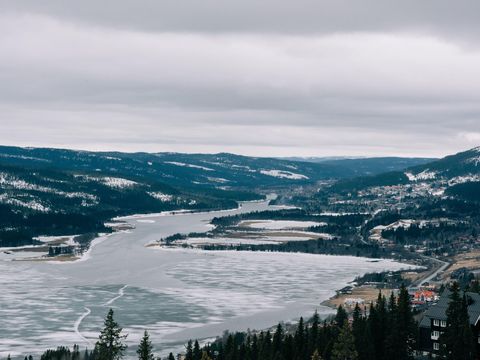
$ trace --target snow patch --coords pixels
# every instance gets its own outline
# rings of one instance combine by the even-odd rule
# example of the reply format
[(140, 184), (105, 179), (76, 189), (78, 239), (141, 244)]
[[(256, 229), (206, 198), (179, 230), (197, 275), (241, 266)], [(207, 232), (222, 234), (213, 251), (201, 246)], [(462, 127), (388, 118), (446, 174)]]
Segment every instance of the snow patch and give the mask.
[(427, 169), (417, 174), (410, 173), (412, 172), (406, 172), (404, 173), (410, 181), (427, 180), (435, 179), (436, 175), (436, 173), (432, 171), (429, 171), (429, 169)]
[(475, 167), (477, 167), (480, 162), (480, 156), (475, 156), (477, 157), (470, 158), (466, 160), (465, 159), (465, 163), (470, 163), (474, 164)]
[(242, 222), (238, 225), (242, 226), (242, 225), (250, 228), (272, 230), (298, 229), (304, 229), (315, 226), (323, 226), (328, 225), (324, 222), (304, 221), (277, 220), (247, 220)]
[(208, 177), (206, 178), (211, 182), (222, 183), (226, 183), (231, 181), (229, 180), (224, 178)]
[(448, 181), (448, 185), (451, 186), (468, 182), (471, 182), (480, 181), (480, 175), (477, 175), (470, 174), (463, 176), (459, 176), (452, 178)]
[(129, 188), (138, 185), (138, 183), (134, 181), (122, 178), (114, 177), (94, 177), (83, 175), (75, 175), (75, 177), (85, 179), (83, 180), (89, 181), (93, 181), (101, 183), (109, 187), (118, 189)]
[(309, 179), (307, 176), (300, 174), (282, 170), (277, 170), (273, 169), (275, 170), (260, 170), (261, 174), (278, 178), (283, 178), (287, 179), (296, 180)]
[(214, 169), (198, 165), (190, 164), (179, 162), (171, 161), (167, 161), (166, 164), (177, 165), (175, 166), (194, 168), (199, 169), (207, 171), (214, 171)]
[(43, 212), (49, 212), (50, 208), (36, 200), (25, 201), (10, 197), (6, 194), (1, 194), (0, 197), (0, 203), (8, 204), (16, 206), (28, 208), (36, 211)]
[(174, 197), (172, 195), (166, 194), (159, 192), (147, 192), (147, 194), (160, 201), (165, 202), (170, 202), (172, 201)]

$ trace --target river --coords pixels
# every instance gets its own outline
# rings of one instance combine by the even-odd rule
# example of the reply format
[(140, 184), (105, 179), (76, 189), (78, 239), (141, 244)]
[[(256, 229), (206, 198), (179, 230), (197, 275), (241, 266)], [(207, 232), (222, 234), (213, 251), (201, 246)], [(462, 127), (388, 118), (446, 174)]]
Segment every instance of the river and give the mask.
[(243, 203), (239, 210), (204, 213), (167, 215), (163, 214), (126, 218), (135, 229), (95, 240), (95, 244), (83, 260), (67, 263), (10, 261), (0, 260), (0, 358), (8, 354), (23, 359), (22, 354), (35, 354), (56, 346), (79, 344), (81, 349), (93, 347), (108, 309), (113, 307), (116, 319), (127, 333), (128, 355), (133, 357), (136, 346), (145, 328), (150, 332), (155, 351), (163, 356), (170, 351), (179, 351), (189, 338), (207, 339), (219, 335), (225, 330), (239, 330), (267, 328), (281, 320), (290, 320), (311, 315), (316, 308), (321, 315), (331, 314), (331, 309), (318, 305), (358, 275), (368, 272), (399, 269), (407, 266), (388, 260), (374, 260), (362, 258), (291, 253), (273, 253), (169, 249), (145, 247), (147, 243), (175, 233), (202, 232), (207, 230), (212, 217), (272, 208), (265, 202)]

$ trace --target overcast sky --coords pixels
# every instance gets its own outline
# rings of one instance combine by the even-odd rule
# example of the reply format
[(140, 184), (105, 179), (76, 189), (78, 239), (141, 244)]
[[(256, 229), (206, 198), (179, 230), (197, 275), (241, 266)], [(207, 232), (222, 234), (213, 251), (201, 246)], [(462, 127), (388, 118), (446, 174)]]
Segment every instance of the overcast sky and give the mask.
[(0, 1), (0, 144), (63, 147), (82, 149), (134, 151), (228, 152), (262, 156), (324, 156), (343, 155), (366, 156), (398, 155), (403, 156), (441, 156), (480, 145), (480, 1), (422, 0), (334, 0), (217, 0), (158, 0)]

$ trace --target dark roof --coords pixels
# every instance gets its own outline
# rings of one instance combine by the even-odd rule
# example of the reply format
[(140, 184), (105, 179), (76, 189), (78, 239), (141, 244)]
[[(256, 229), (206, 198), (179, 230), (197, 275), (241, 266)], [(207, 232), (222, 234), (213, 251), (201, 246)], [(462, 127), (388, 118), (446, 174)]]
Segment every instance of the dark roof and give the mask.
[[(430, 319), (447, 320), (446, 311), (448, 307), (449, 301), (450, 291), (446, 290), (441, 296), (437, 304), (431, 306), (425, 313), (420, 323), (420, 327), (430, 327)], [(465, 292), (465, 295), (471, 300), (471, 304), (468, 305), (468, 310), (470, 322), (471, 325), (476, 325), (476, 324), (480, 317), (480, 294), (475, 293), (471, 292)]]

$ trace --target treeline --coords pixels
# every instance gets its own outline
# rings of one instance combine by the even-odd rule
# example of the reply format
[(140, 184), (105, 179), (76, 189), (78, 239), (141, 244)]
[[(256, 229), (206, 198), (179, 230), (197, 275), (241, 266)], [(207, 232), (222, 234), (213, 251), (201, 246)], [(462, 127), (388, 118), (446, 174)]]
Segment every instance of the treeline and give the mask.
[(372, 176), (366, 176), (358, 177), (351, 179), (341, 180), (329, 187), (327, 191), (331, 194), (335, 193), (346, 194), (351, 193), (355, 193), (361, 190), (371, 187), (391, 186), (396, 185), (407, 184), (409, 181), (405, 174), (402, 172), (393, 171), (395, 172), (387, 172)]
[(259, 220), (284, 220), (307, 221), (318, 221), (318, 216), (313, 215), (309, 214), (305, 211), (300, 209), (286, 209), (282, 210), (275, 210), (257, 211), (246, 213), (222, 217), (217, 217), (213, 218), (211, 222), (213, 225), (225, 227), (234, 225), (238, 223), (243, 220), (250, 220), (254, 219)]
[[(78, 176), (56, 169), (35, 169), (0, 165), (0, 172), (9, 179), (0, 185), (2, 200), (0, 204), (0, 247), (9, 247), (40, 244), (32, 238), (41, 235), (70, 235), (95, 232), (108, 232), (103, 224), (113, 217), (141, 213), (152, 213), (182, 209), (189, 209), (194, 211), (231, 209), (238, 206), (237, 201), (255, 200), (264, 199), (264, 196), (248, 191), (234, 190), (230, 191), (207, 187), (190, 187), (174, 188), (169, 185), (150, 179), (143, 178), (137, 174), (130, 174), (124, 178), (136, 184), (124, 187), (109, 186), (98, 179), (121, 175), (105, 171), (86, 174), (81, 170), (82, 175)], [(160, 201), (148, 193), (159, 192), (173, 196), (171, 201)]]
[[(201, 346), (198, 341), (188, 341), (185, 352), (176, 356), (172, 353), (162, 359), (171, 360), (178, 358), (189, 360), (373, 360), (406, 360), (417, 358), (416, 353), (424, 347), (423, 341), (425, 337), (414, 318), (407, 289), (403, 284), (396, 297), (392, 292), (388, 298), (379, 293), (376, 303), (362, 310), (357, 304), (350, 318), (342, 306), (338, 307), (336, 315), (332, 318), (321, 321), (316, 312), (307, 322), (301, 317), (298, 324), (286, 326), (279, 323), (274, 330), (255, 332), (246, 332), (226, 333), (211, 343)], [(477, 358), (477, 334), (471, 329), (468, 309), (469, 301), (467, 294), (462, 292), (456, 282), (449, 287), (449, 302), (445, 312), (447, 317), (445, 330), (439, 338), (440, 351), (437, 358), (449, 360), (472, 360)], [(126, 337), (118, 323), (113, 319), (114, 311), (110, 309), (104, 321), (104, 326), (93, 349), (82, 351), (75, 344), (72, 350), (63, 346), (44, 352), (39, 360), (119, 360), (124, 357), (127, 347), (124, 342)], [(135, 352), (140, 360), (162, 360), (155, 353), (148, 333), (146, 330)], [(477, 281), (472, 286), (479, 290), (480, 286)], [(430, 330), (426, 328), (426, 338), (430, 338)], [(31, 355), (24, 360), (34, 360)]]
[(208, 231), (210, 232), (201, 233), (197, 232), (193, 232), (186, 234), (176, 233), (160, 239), (160, 243), (162, 243), (166, 245), (169, 245), (178, 240), (184, 240), (190, 238), (198, 238), (209, 237), (213, 237), (213, 232), (215, 231)]
[(388, 271), (390, 272), (368, 273), (363, 275), (355, 278), (355, 283), (359, 286), (369, 283), (377, 283), (382, 284), (383, 287), (396, 288), (400, 286), (401, 284), (408, 285), (412, 282), (408, 279), (404, 279), (402, 275), (403, 271)]
[(398, 297), (391, 295), (388, 300), (383, 296), (379, 295), (376, 305), (371, 305), (367, 316), (357, 305), (353, 313), (353, 320), (349, 322), (348, 315), (340, 306), (333, 321), (321, 323), (317, 313), (306, 324), (302, 318), (293, 331), (288, 331), (280, 323), (273, 332), (267, 331), (251, 334), (239, 333), (231, 334), (220, 339), (195, 351), (191, 344), (187, 347), (186, 360), (201, 360), (200, 355), (215, 360), (266, 360), (281, 359), (308, 360), (312, 359), (337, 360), (381, 360), (385, 359), (400, 360), (412, 358), (415, 347), (418, 327), (413, 317), (406, 288), (402, 287)]
[(387, 229), (382, 231), (382, 237), (392, 240), (399, 244), (417, 244), (419, 241), (426, 242), (428, 247), (436, 248), (454, 241), (461, 236), (467, 237), (470, 236), (476, 238), (477, 234), (476, 230), (466, 223), (458, 223), (456, 224), (444, 222), (440, 222), (434, 224), (430, 223), (420, 226), (416, 224), (412, 224), (408, 228), (400, 227), (393, 229)]
[[(380, 294), (375, 305), (371, 304), (367, 315), (357, 304), (351, 322), (346, 311), (340, 305), (334, 318), (322, 322), (317, 313), (307, 322), (302, 317), (297, 325), (289, 327), (279, 324), (274, 331), (268, 331), (241, 333), (241, 332), (226, 334), (212, 343), (200, 346), (198, 341), (189, 341), (183, 355), (185, 360), (312, 360), (322, 359), (327, 360), (381, 360), (385, 359), (398, 360), (410, 359), (414, 352), (417, 334), (417, 325), (413, 317), (407, 289), (403, 285), (397, 298), (392, 294), (388, 299)], [(114, 311), (110, 309), (105, 319), (104, 328), (101, 332), (93, 350), (82, 351), (75, 345), (72, 350), (66, 347), (60, 347), (54, 350), (48, 350), (40, 356), (40, 360), (118, 360), (124, 357), (127, 348), (124, 342), (126, 335), (122, 334), (122, 329), (113, 317)], [(155, 356), (149, 335), (146, 330), (136, 351), (139, 360), (152, 360), (161, 358)], [(174, 354), (170, 353), (164, 360), (175, 360)]]
[(91, 214), (73, 213), (56, 213), (20, 212), (7, 205), (0, 204), (0, 247), (10, 247), (24, 245), (39, 245), (41, 242), (34, 240), (34, 237), (40, 235), (72, 235), (82, 233), (87, 233), (108, 232), (110, 230), (104, 226), (103, 218)]
[(216, 244), (196, 245), (205, 250), (225, 250), (248, 251), (265, 251), (288, 252), (298, 252), (316, 254), (339, 255), (374, 258), (400, 258), (405, 259), (416, 258), (415, 254), (407, 251), (400, 247), (394, 251), (381, 247), (375, 243), (365, 243), (360, 241), (350, 242), (347, 243), (337, 238), (327, 240), (321, 239), (289, 242), (278, 244), (257, 244), (259, 245), (244, 244), (228, 245)]
[(300, 209), (287, 209), (283, 210), (276, 210), (258, 211), (223, 217), (216, 217), (210, 222), (214, 225), (221, 227), (226, 227), (235, 225), (244, 220), (279, 220), (302, 221), (307, 221), (326, 222), (329, 226), (346, 227), (356, 227), (362, 225), (369, 215), (365, 214), (360, 214), (330, 215), (313, 214), (307, 211)]
[(471, 182), (467, 182), (462, 184), (458, 184), (448, 188), (445, 192), (449, 195), (457, 197), (461, 199), (469, 201), (480, 202), (480, 181), (473, 181)]

